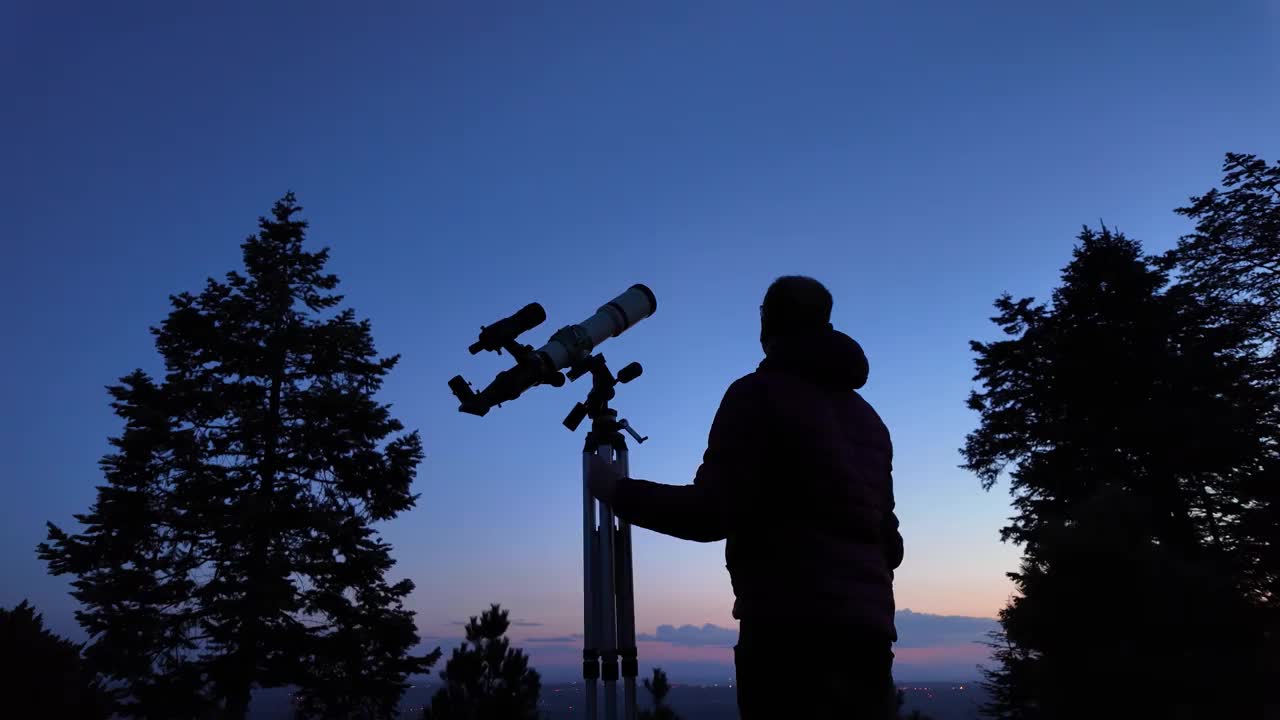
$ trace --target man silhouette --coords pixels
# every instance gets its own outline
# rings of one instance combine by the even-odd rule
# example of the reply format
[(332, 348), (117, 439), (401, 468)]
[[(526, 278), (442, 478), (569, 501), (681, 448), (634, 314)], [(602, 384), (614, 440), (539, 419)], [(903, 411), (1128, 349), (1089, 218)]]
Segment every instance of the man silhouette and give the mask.
[(823, 285), (810, 277), (784, 276), (768, 287), (761, 309), (761, 342), (765, 355), (757, 370), (735, 381), (726, 392), (713, 421), (704, 458), (691, 485), (672, 486), (618, 476), (612, 466), (596, 461), (590, 474), (593, 493), (631, 524), (676, 537), (705, 543), (726, 539), (726, 560), (735, 596), (733, 615), (741, 624), (735, 653), (739, 709), (742, 718), (892, 718), (895, 706), (892, 676), (894, 625), (893, 571), (901, 564), (903, 547), (894, 510), (889, 432), (873, 408), (855, 391), (866, 383), (869, 365), (859, 344), (830, 325), (832, 297)]

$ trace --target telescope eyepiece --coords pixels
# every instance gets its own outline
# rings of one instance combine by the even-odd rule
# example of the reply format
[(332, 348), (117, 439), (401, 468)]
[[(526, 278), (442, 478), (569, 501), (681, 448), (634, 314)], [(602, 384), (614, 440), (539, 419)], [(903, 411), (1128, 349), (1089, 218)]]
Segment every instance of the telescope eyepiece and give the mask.
[(468, 383), (461, 375), (456, 375), (448, 382), (448, 386), (460, 403), (460, 411), (481, 416), (487, 413), (488, 408), (477, 403), (477, 396)]

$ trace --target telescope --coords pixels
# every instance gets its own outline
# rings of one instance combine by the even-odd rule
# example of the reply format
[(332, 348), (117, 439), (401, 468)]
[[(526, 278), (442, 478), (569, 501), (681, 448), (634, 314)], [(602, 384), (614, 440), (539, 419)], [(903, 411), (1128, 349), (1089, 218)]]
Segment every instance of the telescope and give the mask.
[(498, 374), (490, 384), (476, 393), (461, 375), (454, 376), (447, 384), (460, 403), (459, 411), (483, 417), (495, 406), (517, 398), (532, 387), (545, 383), (560, 388), (566, 381), (561, 372), (587, 360), (596, 346), (611, 337), (616, 337), (656, 311), (656, 297), (647, 286), (637, 283), (601, 307), (583, 322), (561, 328), (540, 348), (519, 344), (516, 337), (546, 321), (546, 312), (538, 303), (530, 303), (515, 313), (481, 329), (477, 341), (467, 348), (472, 355), (483, 351), (508, 352), (516, 362), (515, 366)]
[(562, 327), (539, 349), (519, 343), (516, 337), (546, 321), (545, 309), (532, 302), (515, 313), (481, 329), (478, 340), (467, 348), (472, 355), (482, 351), (507, 352), (515, 361), (515, 366), (498, 374), (490, 384), (477, 394), (460, 374), (447, 383), (460, 402), (459, 411), (482, 417), (497, 404), (516, 398), (538, 383), (560, 386), (590, 373), (593, 384), (585, 402), (578, 403), (562, 423), (572, 432), (587, 418), (592, 419), (582, 452), (583, 526), (583, 671), (587, 720), (598, 717), (597, 681), (604, 681), (604, 720), (617, 720), (617, 686), (620, 678), (623, 685), (623, 720), (636, 720), (636, 682), (638, 667), (634, 622), (634, 600), (630, 524), (614, 516), (611, 507), (591, 496), (589, 475), (594, 460), (612, 465), (624, 476), (628, 473), (628, 448), (623, 431), (640, 443), (646, 441), (610, 405), (617, 385), (629, 383), (643, 374), (639, 363), (631, 363), (615, 374), (608, 369), (604, 356), (593, 351), (600, 343), (625, 331), (656, 310), (656, 297), (646, 285), (635, 284), (579, 324)]

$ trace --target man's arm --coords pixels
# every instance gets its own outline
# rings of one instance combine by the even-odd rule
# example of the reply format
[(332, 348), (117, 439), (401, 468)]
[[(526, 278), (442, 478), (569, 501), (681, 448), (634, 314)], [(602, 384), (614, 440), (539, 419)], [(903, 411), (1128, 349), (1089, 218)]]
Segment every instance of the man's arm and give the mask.
[(713, 421), (702, 463), (691, 485), (665, 485), (637, 479), (620, 479), (611, 503), (616, 515), (635, 525), (678, 538), (702, 542), (723, 540), (730, 531), (735, 507), (750, 484), (756, 482), (755, 473), (759, 467), (761, 429), (757, 426), (763, 421), (758, 387), (749, 377), (737, 381), (727, 390)]

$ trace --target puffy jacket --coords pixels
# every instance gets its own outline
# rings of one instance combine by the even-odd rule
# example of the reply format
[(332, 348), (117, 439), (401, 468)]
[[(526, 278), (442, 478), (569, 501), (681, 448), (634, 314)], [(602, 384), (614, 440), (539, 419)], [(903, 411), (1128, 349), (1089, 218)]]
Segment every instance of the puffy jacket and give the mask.
[(692, 485), (670, 486), (630, 478), (619, 484), (612, 508), (632, 524), (676, 537), (705, 542), (726, 539), (726, 560), (735, 593), (734, 618), (755, 623), (818, 621), (895, 640), (893, 572), (902, 562), (903, 546), (895, 514), (891, 472), (892, 448), (888, 430), (874, 409), (855, 390), (865, 385), (869, 366), (861, 347), (849, 336), (829, 328), (774, 345), (756, 371), (735, 381), (727, 390), (713, 422), (703, 460)]

